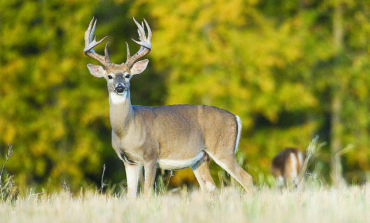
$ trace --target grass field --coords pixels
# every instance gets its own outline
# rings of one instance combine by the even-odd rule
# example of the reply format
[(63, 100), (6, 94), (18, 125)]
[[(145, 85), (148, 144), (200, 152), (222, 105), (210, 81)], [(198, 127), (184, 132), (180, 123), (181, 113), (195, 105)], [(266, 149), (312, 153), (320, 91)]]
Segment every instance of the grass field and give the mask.
[(170, 192), (158, 195), (148, 199), (140, 198), (136, 200), (127, 200), (125, 196), (103, 195), (93, 191), (82, 192), (78, 195), (72, 195), (67, 192), (63, 192), (52, 194), (30, 194), (23, 197), (19, 197), (15, 200), (0, 203), (0, 222), (311, 222), (370, 222), (370, 183), (362, 186), (351, 186), (338, 189), (327, 187), (310, 187), (282, 191), (265, 187), (255, 188), (254, 194), (247, 194), (239, 188), (228, 187), (220, 189), (213, 195), (202, 193), (198, 191), (188, 192), (180, 191), (175, 194)]

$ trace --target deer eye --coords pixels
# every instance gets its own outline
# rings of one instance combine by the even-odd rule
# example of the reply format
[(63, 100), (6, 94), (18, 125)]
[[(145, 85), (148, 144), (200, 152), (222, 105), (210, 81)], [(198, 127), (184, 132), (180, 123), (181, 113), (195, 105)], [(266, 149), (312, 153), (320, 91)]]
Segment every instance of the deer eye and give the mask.
[(130, 78), (130, 74), (125, 74), (125, 78)]
[(112, 75), (108, 75), (108, 78), (111, 79), (113, 78)]

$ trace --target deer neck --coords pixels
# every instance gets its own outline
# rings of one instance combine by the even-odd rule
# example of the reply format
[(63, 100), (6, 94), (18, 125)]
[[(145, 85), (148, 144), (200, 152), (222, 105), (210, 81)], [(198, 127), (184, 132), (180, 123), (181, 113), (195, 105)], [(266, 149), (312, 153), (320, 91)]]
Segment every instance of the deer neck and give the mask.
[(125, 91), (126, 93), (122, 95), (119, 95), (113, 92), (109, 93), (110, 115), (110, 120), (112, 129), (115, 133), (116, 135), (121, 136), (122, 136), (127, 133), (128, 128), (132, 122), (134, 117), (134, 113), (130, 98), (130, 91)]

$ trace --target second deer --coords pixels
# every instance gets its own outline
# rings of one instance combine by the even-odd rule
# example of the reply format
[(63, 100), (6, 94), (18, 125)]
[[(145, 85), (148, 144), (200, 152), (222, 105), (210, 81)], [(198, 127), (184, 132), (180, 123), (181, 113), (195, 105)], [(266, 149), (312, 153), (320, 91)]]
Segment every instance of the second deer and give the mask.
[(272, 175), (276, 178), (277, 182), (278, 185), (281, 186), (285, 185), (286, 186), (293, 184), (297, 187), (297, 184), (298, 176), (302, 167), (303, 163), (303, 155), (298, 149), (294, 148), (286, 148), (286, 149), (277, 154), (273, 159), (271, 163), (271, 171)]

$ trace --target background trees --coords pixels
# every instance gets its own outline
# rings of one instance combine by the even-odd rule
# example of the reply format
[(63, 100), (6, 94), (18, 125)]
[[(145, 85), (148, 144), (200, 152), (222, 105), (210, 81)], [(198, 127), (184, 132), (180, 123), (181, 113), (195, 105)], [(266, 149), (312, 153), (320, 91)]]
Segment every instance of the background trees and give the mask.
[[(271, 159), (277, 152), (288, 146), (293, 146), (303, 150), (315, 134), (327, 143), (316, 159), (314, 167), (331, 180), (330, 171), (342, 163), (344, 177), (350, 182), (360, 182), (366, 179), (370, 169), (369, 134), (369, 42), (370, 26), (368, 5), (363, 1), (340, 0), (326, 1), (305, 0), (295, 1), (239, 0), (190, 0), (181, 2), (148, 0), (132, 1), (119, 0), (111, 1), (22, 1), (12, 0), (0, 2), (0, 134), (0, 153), (4, 155), (8, 141), (14, 145), (13, 161), (8, 163), (8, 170), (14, 173), (18, 184), (22, 186), (37, 185), (53, 187), (60, 184), (60, 180), (65, 180), (75, 189), (86, 183), (99, 182), (103, 162), (107, 165), (107, 177), (115, 183), (125, 178), (123, 167), (111, 148), (107, 93), (104, 81), (91, 77), (86, 68), (86, 63), (95, 63), (83, 55), (83, 34), (92, 16), (98, 17), (97, 37), (109, 34), (111, 60), (117, 63), (125, 59), (124, 42), (137, 35), (131, 17), (148, 19), (153, 31), (153, 50), (149, 56), (151, 63), (147, 71), (133, 80), (131, 88), (133, 104), (158, 105), (179, 103), (206, 104), (218, 106), (239, 115), (243, 122), (243, 133), (238, 154), (239, 161), (252, 175), (257, 183), (265, 182)], [(340, 150), (350, 144), (354, 147), (344, 156), (331, 159)], [(133, 50), (138, 46), (130, 43)]]

